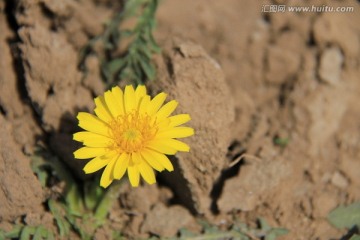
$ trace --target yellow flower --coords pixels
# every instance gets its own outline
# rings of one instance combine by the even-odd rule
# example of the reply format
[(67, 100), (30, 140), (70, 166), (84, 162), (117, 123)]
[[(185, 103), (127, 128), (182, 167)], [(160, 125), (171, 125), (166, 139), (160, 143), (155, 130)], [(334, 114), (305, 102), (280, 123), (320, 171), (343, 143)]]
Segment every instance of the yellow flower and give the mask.
[(96, 107), (94, 111), (97, 116), (84, 112), (80, 112), (77, 117), (79, 121), (79, 126), (86, 131), (76, 132), (73, 136), (74, 140), (82, 142), (84, 146), (73, 153), (76, 159), (86, 159), (93, 158), (85, 165), (84, 170), (86, 174), (95, 172), (105, 167), (100, 181), (100, 185), (105, 188), (109, 186), (113, 180), (122, 178), (126, 171), (128, 175), (131, 185), (135, 187), (139, 185), (140, 174), (148, 184), (152, 184), (156, 182), (155, 175), (153, 169), (160, 171), (164, 170), (173, 171), (173, 166), (166, 155), (173, 155), (180, 151), (188, 152), (190, 146), (174, 138), (182, 138), (190, 136), (194, 134), (193, 128), (180, 126), (190, 120), (189, 114), (182, 114), (170, 116), (177, 106), (178, 102), (173, 100), (163, 105), (166, 98), (166, 93), (161, 93), (157, 95), (152, 99), (147, 95), (145, 86), (138, 86), (135, 91), (131, 85), (127, 85), (124, 92), (118, 87), (115, 87), (95, 99), (95, 103)]

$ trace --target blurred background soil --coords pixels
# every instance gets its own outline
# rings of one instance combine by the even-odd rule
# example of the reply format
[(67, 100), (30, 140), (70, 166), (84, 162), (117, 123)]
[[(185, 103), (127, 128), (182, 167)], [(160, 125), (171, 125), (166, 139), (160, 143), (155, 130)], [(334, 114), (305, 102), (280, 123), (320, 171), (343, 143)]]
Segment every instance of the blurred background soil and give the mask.
[[(327, 213), (341, 204), (347, 204), (360, 200), (360, 2), (353, 0), (280, 1), (222, 0), (165, 0), (160, 2), (155, 35), (164, 51), (155, 58), (159, 79), (149, 85), (152, 92), (167, 91), (180, 102), (180, 110), (191, 114), (197, 135), (188, 142), (192, 148), (191, 153), (180, 155), (173, 159), (177, 171), (173, 174), (159, 174), (160, 186), (144, 186), (134, 189), (125, 184), (120, 198), (109, 217), (113, 223), (112, 227), (131, 236), (146, 236), (150, 233), (162, 236), (173, 236), (183, 226), (198, 231), (194, 218), (200, 216), (221, 227), (229, 227), (234, 216), (251, 225), (261, 216), (273, 226), (285, 227), (291, 232), (281, 239), (337, 239), (347, 233), (333, 228), (326, 220)], [(102, 33), (105, 24), (115, 12), (121, 10), (121, 4), (108, 0), (63, 0), (8, 0), (0, 3), (0, 227), (9, 229), (11, 223), (21, 220), (30, 225), (42, 223), (53, 228), (52, 219), (44, 209), (43, 203), (48, 195), (48, 190), (43, 189), (31, 170), (29, 160), (38, 142), (42, 141), (72, 169), (80, 179), (84, 179), (81, 168), (84, 162), (74, 160), (72, 153), (78, 146), (72, 139), (72, 133), (78, 129), (75, 117), (78, 111), (93, 111), (92, 98), (104, 91), (99, 68), (99, 59), (95, 56), (87, 57), (85, 64), (88, 70), (85, 75), (78, 67), (79, 51), (90, 39)], [(355, 10), (346, 13), (314, 12), (269, 12), (261, 10), (272, 4), (291, 6), (352, 6)], [(106, 239), (106, 228), (97, 233), (98, 239)], [(245, 157), (232, 167), (230, 163), (245, 153)]]

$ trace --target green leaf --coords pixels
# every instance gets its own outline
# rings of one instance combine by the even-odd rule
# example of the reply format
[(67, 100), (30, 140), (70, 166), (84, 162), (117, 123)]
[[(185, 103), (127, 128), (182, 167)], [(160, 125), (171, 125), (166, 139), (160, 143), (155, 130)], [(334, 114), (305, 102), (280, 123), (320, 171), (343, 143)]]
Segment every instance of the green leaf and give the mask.
[(0, 240), (5, 240), (5, 230), (4, 232), (1, 228), (0, 230)]
[(142, 68), (145, 73), (147, 78), (149, 79), (147, 80), (153, 80), (155, 78), (155, 74), (156, 74), (154, 66), (150, 63), (152, 62), (143, 61), (145, 60), (140, 59), (140, 61), (139, 61)]
[(127, 63), (127, 58), (116, 58), (106, 64), (106, 67), (110, 74), (114, 74), (122, 69)]
[(289, 141), (289, 138), (282, 138), (278, 137), (274, 139), (274, 144), (279, 146), (282, 147), (286, 147), (289, 143), (290, 139)]
[(356, 234), (352, 236), (349, 240), (360, 240), (360, 235)]
[(127, 38), (133, 36), (133, 34), (134, 34), (132, 30), (127, 29), (125, 30), (121, 30), (120, 32), (120, 36), (124, 38)]
[(141, 80), (143, 75), (143, 72), (140, 64), (138, 60), (138, 56), (137, 55), (133, 55), (132, 59), (131, 60), (131, 65), (132, 69), (135, 74), (136, 78), (139, 78), (141, 82)]
[(54, 235), (52, 231), (48, 231), (47, 234), (47, 240), (55, 240), (55, 239)]
[(260, 230), (257, 230), (260, 235), (263, 235), (265, 240), (276, 240), (277, 238), (278, 237), (286, 234), (289, 232), (288, 230), (284, 228), (280, 228), (272, 227), (267, 223), (265, 219), (261, 218), (259, 218)]
[(7, 233), (2, 230), (0, 230), (0, 240), (12, 239), (29, 240), (31, 239), (36, 240), (41, 240), (45, 239), (50, 240), (54, 240), (54, 236), (52, 232), (41, 225), (36, 227), (26, 226), (19, 224), (20, 225), (15, 225), (13, 229)]
[(31, 235), (34, 234), (34, 229), (30, 227), (26, 226), (22, 229), (20, 236), (20, 240), (29, 240)]
[(64, 218), (61, 214), (60, 211), (61, 205), (53, 200), (51, 198), (48, 202), (48, 206), (54, 217), (57, 225), (59, 229), (60, 235), (61, 236), (67, 236), (70, 232), (70, 225)]
[(289, 232), (290, 231), (284, 228), (274, 228), (272, 229), (266, 234), (265, 239), (266, 240), (276, 240), (277, 238), (277, 237), (288, 234)]
[(37, 175), (38, 178), (43, 188), (44, 186), (45, 188), (48, 177), (49, 177), (47, 172), (44, 168), (44, 167), (46, 164), (44, 160), (39, 154), (39, 152), (35, 152), (35, 153), (31, 158), (31, 167), (33, 172)]
[(146, 40), (141, 39), (141, 42), (144, 43), (139, 45), (139, 49), (140, 53), (142, 53), (146, 58), (146, 60), (150, 60), (152, 57), (152, 53), (150, 49), (146, 44)]
[(193, 233), (192, 232), (185, 228), (181, 228), (179, 231), (180, 237), (184, 238), (187, 237), (193, 237), (197, 235)]
[(268, 231), (272, 229), (270, 225), (268, 225), (268, 224), (264, 218), (259, 218), (260, 229), (264, 231)]
[(40, 226), (39, 226), (35, 228), (35, 231), (33, 237), (34, 240), (42, 240), (44, 236), (45, 237), (47, 235), (47, 231), (44, 227)]
[(19, 237), (24, 226), (22, 225), (16, 225), (13, 229), (5, 234), (5, 237), (8, 238), (19, 238)]
[(154, 1), (150, 1), (149, 6), (149, 11), (151, 15), (154, 15), (158, 6), (158, 0), (152, 0)]
[(154, 53), (159, 53), (161, 52), (161, 48), (159, 46), (156, 42), (156, 41), (153, 36), (154, 35), (150, 34), (150, 42), (152, 45), (152, 51), (156, 52)]
[[(104, 79), (108, 87), (115, 85), (121, 80), (126, 79), (130, 81), (134, 84), (144, 84), (144, 81), (154, 79), (156, 75), (156, 70), (152, 62), (152, 55), (161, 51), (153, 36), (153, 30), (156, 24), (155, 14), (158, 6), (158, 0), (127, 0), (122, 12), (116, 14), (107, 26), (104, 33), (90, 41), (87, 45), (87, 51), (82, 51), (82, 55), (81, 59), (83, 59), (91, 52), (96, 52), (95, 46), (95, 41), (102, 40), (104, 46), (107, 51), (105, 57), (101, 62), (101, 68)], [(125, 39), (131, 40), (127, 50), (124, 55), (116, 58), (111, 54), (117, 47), (119, 42)], [(135, 17), (137, 23), (132, 29), (118, 29), (122, 22)]]
[(124, 14), (124, 18), (128, 18), (134, 16), (136, 14), (136, 10), (143, 4), (143, 1), (141, 0), (127, 0), (125, 5)]
[(99, 183), (99, 177), (93, 180), (95, 181), (88, 181), (84, 183), (84, 200), (87, 210), (91, 210), (94, 211), (96, 207), (97, 207), (100, 201), (104, 194), (104, 190), (103, 188), (99, 186), (98, 181)]
[(329, 213), (328, 218), (329, 222), (335, 226), (336, 227), (341, 229), (344, 228), (351, 228), (356, 225), (360, 227), (360, 202), (357, 202), (347, 206), (341, 206), (335, 209)]
[(210, 226), (204, 229), (205, 233), (205, 234), (210, 235), (208, 234), (218, 233), (219, 231), (219, 229), (215, 226)]

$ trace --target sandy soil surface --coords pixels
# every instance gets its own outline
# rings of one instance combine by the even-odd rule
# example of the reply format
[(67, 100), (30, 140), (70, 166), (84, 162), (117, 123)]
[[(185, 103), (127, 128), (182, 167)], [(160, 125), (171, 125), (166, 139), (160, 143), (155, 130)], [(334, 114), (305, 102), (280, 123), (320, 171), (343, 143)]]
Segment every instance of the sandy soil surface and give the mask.
[[(195, 219), (202, 218), (222, 228), (230, 227), (234, 218), (253, 226), (259, 216), (266, 219), (270, 225), (287, 228), (291, 232), (280, 239), (337, 239), (347, 233), (331, 226), (326, 219), (329, 212), (340, 204), (348, 204), (360, 200), (360, 24), (360, 1), (316, 0), (312, 1), (190, 0), (165, 0), (160, 3), (157, 15), (156, 37), (163, 51), (154, 58), (157, 68), (157, 80), (148, 85), (153, 93), (163, 90), (180, 102), (179, 112), (190, 112), (197, 135), (187, 141), (192, 148), (189, 154), (179, 154), (172, 160), (176, 169), (174, 173), (158, 175), (159, 185), (132, 189), (126, 184), (122, 187), (120, 198), (109, 217), (113, 223), (112, 228), (122, 232), (129, 237), (146, 237), (152, 234), (163, 236), (174, 236), (180, 228), (187, 227), (195, 231), (201, 230)], [(84, 163), (73, 159), (72, 153), (78, 146), (72, 139), (72, 133), (77, 130), (76, 112), (93, 110), (93, 97), (104, 91), (99, 68), (99, 59), (94, 56), (88, 57), (85, 63), (89, 70), (85, 76), (78, 67), (79, 51), (90, 39), (102, 33), (105, 23), (121, 6), (109, 0), (74, 1), (40, 0), (19, 0), (16, 4), (11, 0), (0, 2), (0, 127), (2, 135), (0, 139), (0, 228), (10, 229), (12, 223), (22, 221), (26, 224), (42, 224), (54, 228), (53, 221), (43, 204), (52, 190), (42, 188), (30, 165), (30, 158), (40, 141), (63, 160), (79, 179), (86, 179), (81, 169)], [(354, 7), (352, 12), (290, 12), (288, 6), (309, 6)], [(286, 3), (285, 12), (269, 12), (269, 6)], [(106, 230), (97, 232), (97, 239), (106, 239)], [(232, 165), (244, 153), (244, 158)]]

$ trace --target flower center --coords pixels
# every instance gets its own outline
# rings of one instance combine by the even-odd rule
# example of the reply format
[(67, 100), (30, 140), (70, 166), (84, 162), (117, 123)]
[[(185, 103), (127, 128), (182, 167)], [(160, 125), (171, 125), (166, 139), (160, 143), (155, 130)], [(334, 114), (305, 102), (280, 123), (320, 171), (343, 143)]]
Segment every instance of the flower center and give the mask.
[(120, 153), (127, 152), (125, 153), (130, 153), (139, 151), (145, 147), (148, 142), (154, 138), (156, 134), (158, 129), (155, 122), (151, 117), (146, 114), (140, 114), (137, 110), (129, 113), (119, 116), (110, 123), (111, 135), (113, 139), (113, 143), (109, 147), (110, 149), (118, 151)]

